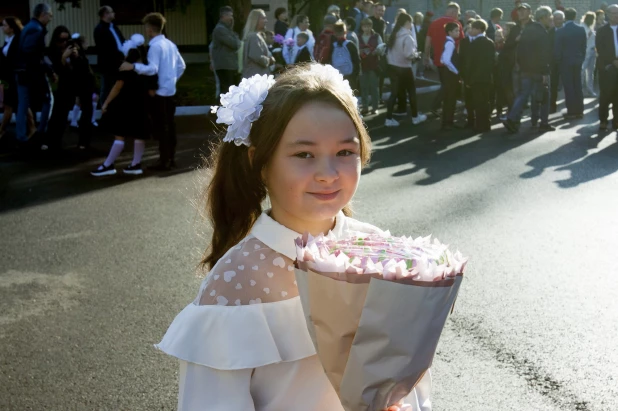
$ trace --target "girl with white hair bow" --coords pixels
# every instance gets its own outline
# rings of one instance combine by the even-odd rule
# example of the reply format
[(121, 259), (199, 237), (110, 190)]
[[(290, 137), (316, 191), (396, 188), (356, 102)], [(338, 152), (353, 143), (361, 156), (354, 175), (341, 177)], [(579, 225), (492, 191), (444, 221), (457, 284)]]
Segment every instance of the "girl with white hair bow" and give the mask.
[[(116, 174), (114, 163), (124, 149), (125, 139), (130, 138), (134, 139), (134, 152), (133, 161), (123, 169), (123, 174), (138, 175), (143, 174), (141, 161), (145, 148), (145, 140), (150, 137), (151, 129), (148, 107), (151, 91), (157, 89), (157, 76), (140, 76), (134, 71), (124, 71), (118, 73), (118, 78), (102, 107), (103, 116), (102, 121), (102, 128), (115, 135), (115, 140), (105, 161), (90, 173), (96, 177)], [(122, 49), (125, 56), (125, 61), (132, 64), (139, 63), (147, 64), (147, 52), (144, 46), (144, 37), (139, 34), (135, 34), (123, 44)]]

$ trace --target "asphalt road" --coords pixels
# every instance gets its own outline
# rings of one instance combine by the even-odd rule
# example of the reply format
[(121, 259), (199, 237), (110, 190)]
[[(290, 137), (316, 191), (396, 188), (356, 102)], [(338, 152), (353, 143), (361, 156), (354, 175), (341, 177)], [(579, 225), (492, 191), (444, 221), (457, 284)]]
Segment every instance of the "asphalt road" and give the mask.
[[(406, 121), (398, 130), (381, 128), (382, 120), (367, 119), (375, 150), (371, 165), (365, 172), (354, 203), (357, 217), (399, 234), (434, 235), (470, 256), (470, 264), (453, 314), (447, 323), (433, 367), (435, 410), (560, 410), (618, 410), (618, 290), (616, 250), (618, 243), (618, 146), (616, 132), (598, 136), (593, 111), (585, 119), (569, 123), (553, 115), (558, 131), (541, 135), (531, 131), (525, 122), (519, 135), (506, 135), (500, 125), (482, 137), (466, 131), (439, 132), (437, 121), (415, 127)], [(98, 159), (20, 161), (10, 156), (0, 159), (0, 410), (171, 410), (176, 405), (176, 362), (153, 349), (175, 315), (195, 297), (200, 279), (196, 267), (210, 232), (195, 203), (203, 184), (204, 172), (192, 170), (209, 145), (203, 119), (181, 119), (180, 170), (170, 174), (150, 174), (138, 179), (119, 176), (96, 181), (87, 175)], [(587, 111), (594, 110), (593, 100), (587, 100)], [(156, 157), (155, 146), (146, 154)]]

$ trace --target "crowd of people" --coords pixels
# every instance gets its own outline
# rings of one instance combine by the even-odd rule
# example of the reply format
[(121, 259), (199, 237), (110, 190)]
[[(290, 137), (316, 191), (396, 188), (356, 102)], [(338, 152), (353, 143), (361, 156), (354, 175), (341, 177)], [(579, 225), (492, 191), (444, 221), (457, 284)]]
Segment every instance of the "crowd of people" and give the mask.
[[(53, 17), (49, 4), (42, 3), (34, 6), (32, 18), (24, 27), (17, 17), (3, 17), (2, 26), (5, 36), (5, 44), (0, 54), (0, 80), (2, 87), (4, 115), (0, 131), (0, 137), (5, 138), (13, 112), (16, 120), (15, 137), (17, 148), (28, 153), (40, 149), (55, 156), (63, 147), (63, 139), (68, 123), (78, 128), (78, 146), (82, 151), (89, 148), (94, 127), (100, 126), (94, 114), (99, 104), (102, 112), (101, 127), (116, 137), (105, 161), (90, 173), (94, 176), (117, 174), (113, 163), (123, 150), (125, 139), (134, 139), (134, 159), (123, 171), (126, 174), (138, 175), (143, 173), (141, 162), (145, 147), (145, 141), (153, 137), (159, 141), (159, 161), (148, 169), (165, 171), (175, 167), (176, 134), (174, 121), (175, 109), (173, 98), (176, 92), (176, 83), (187, 67), (176, 46), (162, 34), (167, 20), (159, 13), (151, 13), (145, 16), (143, 21), (148, 44), (142, 34), (134, 34), (127, 39), (114, 23), (115, 13), (110, 6), (102, 6), (99, 11), (100, 21), (94, 32), (100, 88), (86, 53), (88, 46), (85, 36), (71, 32), (67, 26), (59, 25), (53, 30), (48, 46), (45, 42), (47, 27)], [(40, 119), (37, 127), (34, 114), (40, 111)]]
[[(618, 19), (618, 5), (602, 5), (601, 9), (578, 16), (576, 9), (563, 7), (561, 0), (555, 0), (554, 9), (544, 5), (533, 11), (529, 4), (518, 0), (506, 21), (504, 10), (493, 8), (485, 20), (474, 10), (462, 11), (457, 3), (449, 3), (443, 16), (435, 18), (432, 11), (411, 14), (405, 9), (398, 9), (392, 23), (384, 19), (386, 8), (383, 3), (359, 0), (342, 7), (332, 4), (326, 11), (319, 34), (313, 35), (307, 15), (299, 14), (290, 19), (286, 8), (277, 8), (271, 32), (264, 10), (254, 10), (250, 13), (241, 38), (233, 31), (234, 11), (229, 7), (221, 7), (219, 23), (213, 32), (211, 46), (211, 64), (219, 85), (217, 94), (224, 93), (242, 78), (257, 74), (278, 74), (295, 65), (311, 61), (332, 65), (349, 81), (359, 98), (359, 104), (362, 115), (376, 115), (380, 107), (386, 106), (385, 127), (397, 127), (401, 122), (395, 118), (411, 115), (413, 124), (419, 124), (428, 118), (417, 109), (416, 82), (430, 70), (437, 72), (442, 86), (432, 105), (432, 113), (441, 119), (442, 129), (469, 128), (479, 132), (490, 131), (493, 113), (510, 133), (519, 131), (523, 110), (530, 107), (532, 126), (543, 132), (555, 130), (549, 123), (549, 115), (557, 112), (558, 90), (564, 90), (566, 120), (583, 118), (585, 97), (597, 98), (594, 86), (598, 83), (600, 130), (608, 130), (609, 107), (618, 98), (618, 46), (614, 49)], [(382, 102), (385, 79), (390, 81), (390, 96)], [(465, 121), (457, 122), (455, 113), (462, 105)], [(618, 130), (618, 115), (611, 125)]]

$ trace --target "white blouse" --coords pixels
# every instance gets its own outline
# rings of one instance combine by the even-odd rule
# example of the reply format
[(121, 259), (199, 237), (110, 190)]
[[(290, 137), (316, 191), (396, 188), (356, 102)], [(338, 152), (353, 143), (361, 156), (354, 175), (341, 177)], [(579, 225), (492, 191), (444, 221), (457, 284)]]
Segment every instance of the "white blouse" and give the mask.
[[(296, 411), (344, 411), (337, 396), (322, 368), (307, 330), (294, 275), (295, 245), (294, 240), (301, 235), (275, 222), (265, 211), (255, 223), (250, 234), (221, 258), (203, 281), (197, 298), (176, 317), (160, 343), (155, 346), (162, 351), (180, 360), (178, 409), (184, 411), (208, 410), (279, 411), (292, 409)], [(429, 372), (406, 399), (414, 411), (430, 411), (431, 376)], [(347, 217), (339, 212), (333, 232), (338, 237), (349, 231), (368, 233), (380, 231), (375, 227)]]
[(587, 40), (587, 50), (594, 49), (595, 47), (595, 41), (596, 35), (595, 31), (588, 26), (584, 24), (583, 25), (584, 29), (585, 29)]
[(8, 37), (6, 37), (5, 42), (5, 44), (2, 50), (3, 55), (6, 57), (8, 54), (9, 49), (12, 42), (15, 37), (15, 35)]

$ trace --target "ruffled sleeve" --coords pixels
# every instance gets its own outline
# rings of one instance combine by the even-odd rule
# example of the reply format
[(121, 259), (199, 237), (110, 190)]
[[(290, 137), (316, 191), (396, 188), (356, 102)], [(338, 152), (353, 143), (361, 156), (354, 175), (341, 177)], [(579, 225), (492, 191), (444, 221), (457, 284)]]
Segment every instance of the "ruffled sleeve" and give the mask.
[(275, 363), (295, 361), (315, 355), (315, 350), (308, 334), (299, 296), (291, 299), (270, 303), (239, 306), (218, 306), (214, 305), (202, 306), (193, 303), (188, 305), (174, 320), (160, 343), (154, 346), (166, 354), (188, 362), (220, 370), (231, 370), (250, 369)]

